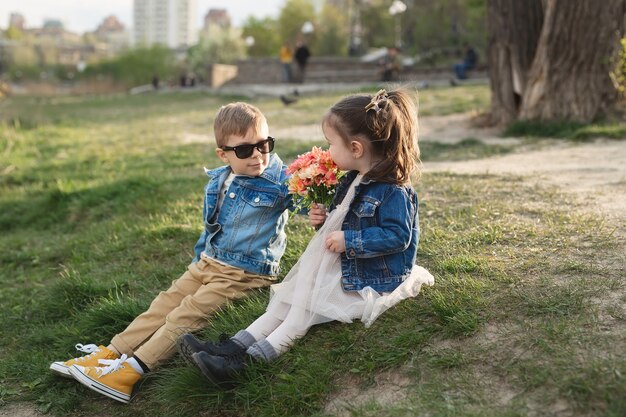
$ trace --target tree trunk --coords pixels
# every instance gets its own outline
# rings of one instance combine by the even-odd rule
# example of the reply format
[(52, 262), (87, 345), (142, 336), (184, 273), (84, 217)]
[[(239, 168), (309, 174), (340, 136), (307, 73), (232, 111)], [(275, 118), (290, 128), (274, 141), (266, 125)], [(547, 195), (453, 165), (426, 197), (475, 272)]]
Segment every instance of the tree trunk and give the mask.
[(489, 61), (492, 96), (492, 118), (495, 123), (507, 123), (518, 118), (543, 121), (562, 120), (589, 122), (600, 115), (612, 105), (618, 97), (609, 77), (609, 61), (624, 30), (625, 0), (528, 0), (523, 2), (516, 0), (488, 0)]
[(543, 29), (528, 79), (528, 85), (524, 92), (519, 118), (533, 120), (570, 120), (588, 123), (608, 109), (618, 97), (609, 75), (610, 69), (609, 61), (623, 32), (624, 0), (547, 0)]
[(521, 104), (521, 97), (526, 86), (527, 74), (531, 64), (540, 35), (543, 21), (542, 0), (489, 0), (487, 4), (488, 36), (488, 64), (492, 98), (491, 118), (494, 123), (499, 124), (507, 123), (516, 118)]

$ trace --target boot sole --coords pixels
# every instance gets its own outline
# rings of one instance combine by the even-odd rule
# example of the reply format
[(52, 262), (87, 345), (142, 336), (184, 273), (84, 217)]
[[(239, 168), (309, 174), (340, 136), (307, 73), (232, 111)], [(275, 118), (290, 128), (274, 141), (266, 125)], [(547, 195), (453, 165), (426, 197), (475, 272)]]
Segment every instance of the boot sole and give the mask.
[(73, 378), (69, 371), (69, 367), (68, 367), (62, 363), (59, 363), (55, 362), (50, 365), (49, 369), (55, 374), (66, 378), (73, 379)]
[(76, 365), (72, 365), (69, 370), (70, 374), (79, 382), (88, 388), (103, 395), (120, 402), (124, 403), (128, 403), (130, 400), (130, 395), (121, 392), (111, 388), (90, 377), (82, 372)]
[(177, 349), (180, 354), (189, 366), (195, 366), (196, 364), (193, 358), (193, 354), (196, 353), (189, 345), (185, 339), (185, 336), (182, 336), (177, 339)]
[(214, 375), (211, 371), (202, 361), (198, 359), (198, 355), (196, 352), (192, 357), (194, 361), (194, 364), (211, 383), (216, 386), (223, 389), (228, 389), (232, 388), (236, 386), (235, 380), (221, 380)]

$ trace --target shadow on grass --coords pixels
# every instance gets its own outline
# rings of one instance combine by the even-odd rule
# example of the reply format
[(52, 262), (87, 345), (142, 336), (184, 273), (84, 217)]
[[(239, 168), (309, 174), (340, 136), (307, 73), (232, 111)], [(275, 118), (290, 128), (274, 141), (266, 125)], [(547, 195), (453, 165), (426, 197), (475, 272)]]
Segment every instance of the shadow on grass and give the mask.
[(8, 200), (0, 203), (0, 231), (10, 231), (17, 228), (40, 229), (46, 229), (63, 224), (71, 227), (83, 223), (98, 221), (132, 209), (135, 202), (144, 199), (149, 195), (159, 193), (160, 184), (151, 178), (139, 177), (119, 181), (76, 191), (63, 191), (57, 184), (49, 189), (29, 195), (19, 200)]

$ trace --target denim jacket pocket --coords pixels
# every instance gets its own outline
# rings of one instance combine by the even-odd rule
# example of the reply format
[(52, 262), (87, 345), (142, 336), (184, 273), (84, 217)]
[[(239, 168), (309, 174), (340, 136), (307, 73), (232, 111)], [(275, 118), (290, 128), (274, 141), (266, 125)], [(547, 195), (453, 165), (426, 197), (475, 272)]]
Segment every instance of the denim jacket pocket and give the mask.
[(246, 190), (242, 195), (242, 199), (251, 206), (256, 207), (273, 207), (276, 205), (279, 195), (276, 193), (261, 192), (256, 190)]
[(360, 218), (373, 217), (377, 208), (380, 204), (380, 201), (376, 199), (369, 196), (363, 196), (361, 200), (357, 204), (353, 205), (352, 209), (351, 209), (354, 214)]

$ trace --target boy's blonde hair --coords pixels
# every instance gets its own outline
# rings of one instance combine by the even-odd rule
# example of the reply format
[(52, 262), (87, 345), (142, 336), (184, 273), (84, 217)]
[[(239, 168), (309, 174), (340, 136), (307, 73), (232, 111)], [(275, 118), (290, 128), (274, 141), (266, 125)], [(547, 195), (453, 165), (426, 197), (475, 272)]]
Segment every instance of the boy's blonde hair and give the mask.
[(233, 135), (240, 136), (245, 136), (251, 127), (260, 135), (262, 127), (266, 121), (265, 117), (257, 107), (243, 102), (235, 102), (221, 107), (216, 115), (214, 123), (214, 132), (217, 146), (221, 147), (225, 145), (229, 136)]

